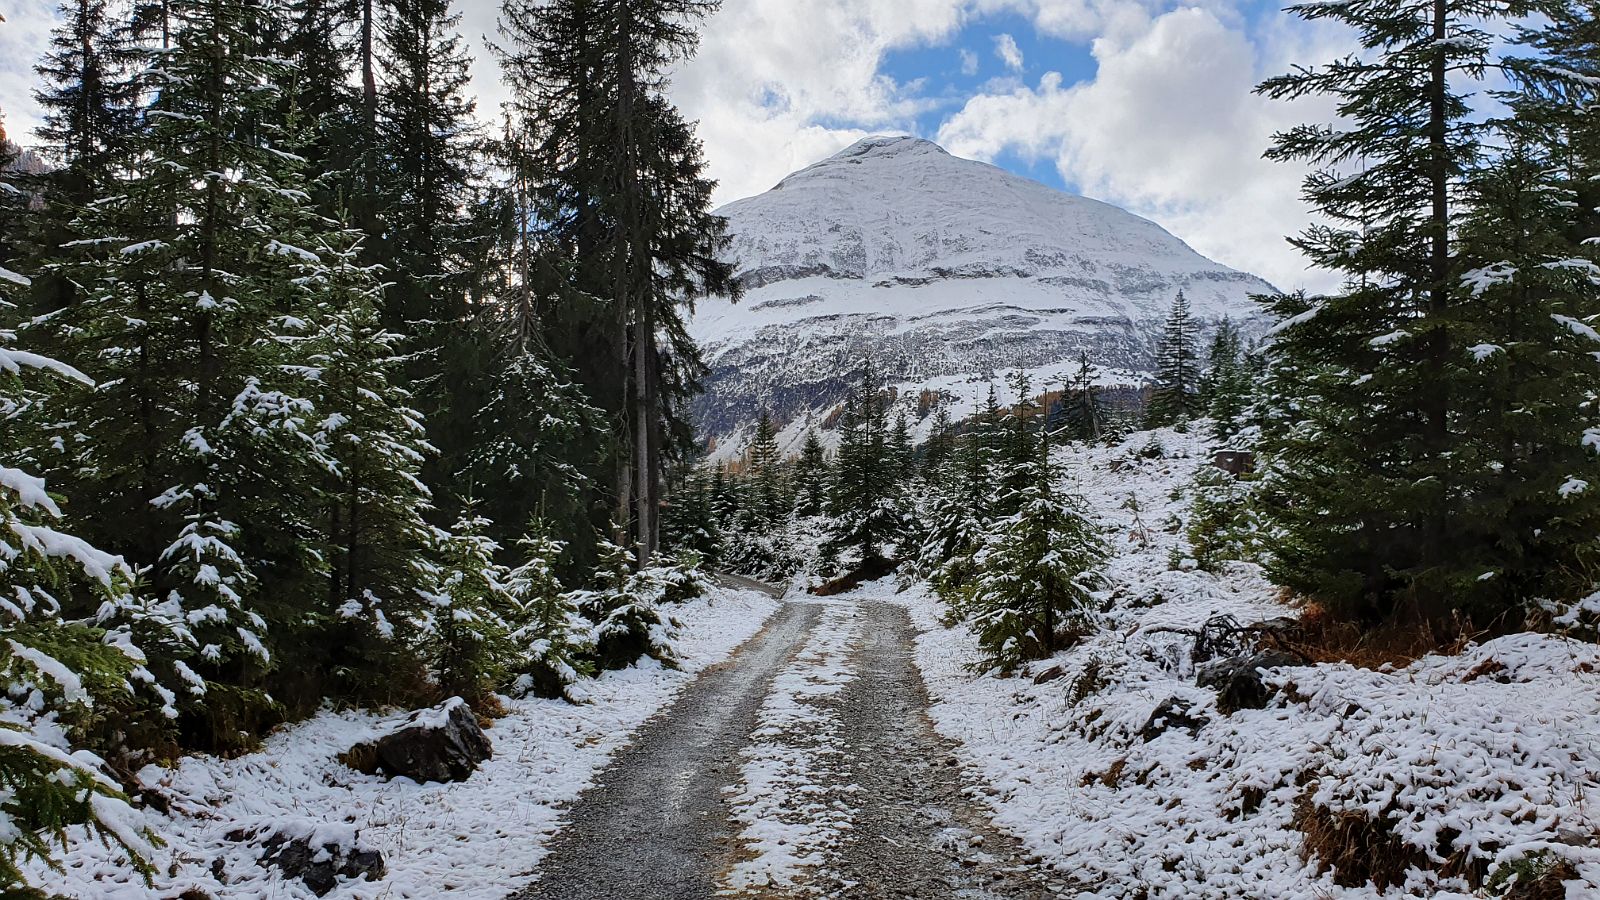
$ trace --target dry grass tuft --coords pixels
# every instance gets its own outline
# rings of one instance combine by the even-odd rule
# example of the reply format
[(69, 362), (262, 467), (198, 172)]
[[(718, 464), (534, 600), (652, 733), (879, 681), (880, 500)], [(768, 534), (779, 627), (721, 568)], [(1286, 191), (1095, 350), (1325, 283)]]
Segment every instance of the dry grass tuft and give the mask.
[(1393, 832), (1389, 822), (1381, 818), (1371, 819), (1358, 812), (1333, 812), (1315, 804), (1308, 789), (1296, 803), (1293, 825), (1306, 836), (1301, 856), (1309, 861), (1315, 859), (1319, 872), (1332, 872), (1335, 883), (1345, 887), (1359, 887), (1371, 883), (1381, 891), (1403, 883), (1407, 869), (1427, 867), (1429, 862), (1425, 854), (1401, 841)]

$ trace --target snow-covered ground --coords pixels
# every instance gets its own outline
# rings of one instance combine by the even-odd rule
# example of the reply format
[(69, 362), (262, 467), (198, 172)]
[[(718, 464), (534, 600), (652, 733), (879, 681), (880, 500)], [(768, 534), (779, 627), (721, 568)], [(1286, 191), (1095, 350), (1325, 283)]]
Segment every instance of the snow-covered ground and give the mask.
[(271, 736), (260, 751), (232, 760), (190, 756), (171, 770), (147, 769), (141, 776), (172, 804), (170, 814), (147, 812), (149, 823), (168, 843), (157, 860), (160, 876), (147, 887), (115, 852), (94, 841), (79, 840), (66, 857), (67, 873), (41, 875), (44, 887), (85, 900), (148, 900), (175, 897), (190, 887), (227, 900), (287, 900), (314, 896), (299, 881), (285, 881), (274, 867), (257, 864), (255, 848), (225, 838), (241, 824), (263, 820), (322, 827), (325, 833), (358, 829), (362, 843), (383, 852), (389, 874), (380, 882), (346, 881), (327, 896), (343, 900), (453, 897), (462, 900), (499, 900), (526, 878), (544, 852), (543, 846), (560, 825), (562, 811), (642, 723), (671, 700), (701, 670), (726, 658), (778, 608), (777, 601), (760, 594), (717, 589), (709, 596), (671, 609), (684, 626), (677, 646), (682, 670), (665, 670), (651, 661), (583, 683), (589, 699), (583, 706), (544, 700), (506, 700), (509, 713), (488, 729), (495, 755), (463, 783), (419, 785), (404, 778), (388, 781), (354, 772), (336, 760), (338, 754), (389, 729), (406, 716), (330, 711)]
[[(1306, 827), (1351, 828), (1377, 817), (1384, 823), (1356, 843), (1372, 856), (1408, 860), (1388, 895), (1457, 898), (1500, 895), (1450, 875), (1471, 868), (1494, 879), (1490, 866), (1535, 871), (1563, 859), (1567, 898), (1600, 898), (1600, 647), (1549, 635), (1518, 634), (1386, 672), (1336, 664), (1278, 669), (1270, 679), (1279, 694), (1266, 708), (1221, 715), (1213, 691), (1195, 686), (1191, 638), (1162, 628), (1195, 628), (1217, 612), (1251, 623), (1289, 614), (1255, 565), (1231, 564), (1220, 575), (1171, 568), (1183, 538), (1168, 523), (1184, 516), (1187, 500), (1174, 497), (1207, 458), (1201, 439), (1162, 432), (1160, 440), (1172, 458), (1138, 460), (1143, 434), (1122, 448), (1062, 452), (1067, 481), (1081, 491), (1115, 540), (1110, 611), (1098, 636), (1031, 669), (1034, 675), (1059, 666), (1062, 676), (1037, 685), (1032, 678), (977, 677), (966, 667), (976, 656), (969, 631), (940, 625), (941, 605), (921, 587), (897, 595), (887, 581), (874, 589), (907, 604), (920, 630), (918, 660), (935, 701), (931, 713), (940, 731), (962, 743), (968, 761), (991, 785), (996, 822), (1097, 898), (1270, 898), (1320, 900), (1381, 896), (1376, 885), (1347, 886), (1306, 855)], [(1172, 698), (1204, 725), (1192, 732), (1173, 723), (1147, 741), (1141, 735), (1157, 707)]]
[(829, 760), (840, 755), (840, 719), (832, 707), (833, 698), (856, 676), (850, 657), (860, 637), (859, 613), (853, 603), (829, 603), (804, 648), (776, 679), (762, 707), (759, 726), (751, 737), (751, 744), (742, 751), (741, 783), (729, 793), (732, 818), (742, 826), (739, 838), (749, 856), (734, 865), (724, 882), (727, 893), (740, 893), (759, 888), (791, 888), (828, 861), (851, 822), (852, 810), (836, 798), (837, 788), (824, 783), (828, 772), (837, 766)]

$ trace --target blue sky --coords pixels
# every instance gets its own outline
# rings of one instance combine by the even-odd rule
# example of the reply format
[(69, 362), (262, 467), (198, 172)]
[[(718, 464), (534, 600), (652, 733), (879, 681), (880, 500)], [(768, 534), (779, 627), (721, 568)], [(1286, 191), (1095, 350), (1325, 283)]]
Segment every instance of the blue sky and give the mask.
[[(910, 133), (938, 141), (954, 154), (989, 161), (1054, 186), (1108, 201), (1155, 220), (1208, 256), (1289, 287), (1330, 287), (1326, 273), (1309, 272), (1283, 238), (1309, 223), (1297, 191), (1303, 172), (1259, 158), (1273, 132), (1299, 121), (1326, 119), (1329, 111), (1307, 103), (1296, 108), (1251, 96), (1253, 84), (1295, 62), (1318, 62), (1351, 49), (1350, 36), (1295, 20), (1264, 0), (728, 0), (705, 26), (701, 54), (674, 73), (673, 98), (699, 126), (720, 202), (767, 190), (790, 171), (832, 154), (867, 133)], [(0, 104), (13, 134), (20, 138), (33, 121), (31, 69), (53, 19), (55, 0), (13, 0), (0, 27)], [(504, 92), (480, 39), (494, 30), (496, 1), (457, 0), (478, 58), (473, 77), (483, 116), (494, 116)]]
[(1331, 118), (1325, 103), (1275, 103), (1251, 94), (1256, 83), (1297, 63), (1321, 62), (1354, 49), (1352, 36), (1324, 23), (1304, 23), (1265, 0), (828, 0), (729, 0), (707, 25), (701, 56), (678, 71), (673, 92), (683, 110), (701, 122), (701, 133), (724, 201), (764, 190), (786, 174), (871, 133), (910, 133), (938, 141), (954, 154), (988, 161), (1053, 186), (1110, 202), (1157, 221), (1209, 257), (1258, 274), (1285, 288), (1333, 286), (1329, 274), (1309, 270), (1284, 239), (1311, 222), (1299, 195), (1304, 171), (1260, 159), (1274, 132), (1302, 121)]
[[(1010, 10), (976, 18), (945, 41), (890, 50), (885, 54), (880, 72), (906, 85), (922, 79), (931, 106), (913, 117), (911, 130), (923, 136), (936, 136), (947, 117), (961, 109), (971, 97), (979, 95), (997, 79), (1036, 80), (1048, 71), (1060, 72), (1066, 84), (1086, 83), (1095, 77), (1097, 65), (1087, 43), (1040, 34), (1028, 17)], [(1063, 190), (1080, 191), (1079, 186), (1049, 160), (1006, 149), (987, 161)], [(1001, 58), (1000, 42), (1008, 40), (1021, 56), (1022, 66), (1014, 67)]]

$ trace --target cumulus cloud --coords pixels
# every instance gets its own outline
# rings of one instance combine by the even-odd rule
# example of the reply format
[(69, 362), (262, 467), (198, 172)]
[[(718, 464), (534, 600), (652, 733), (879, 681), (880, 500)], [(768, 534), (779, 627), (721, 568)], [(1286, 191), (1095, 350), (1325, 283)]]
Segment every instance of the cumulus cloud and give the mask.
[(957, 51), (961, 64), (960, 68), (963, 75), (971, 76), (976, 75), (979, 69), (979, 60), (977, 54), (968, 49), (963, 48)]
[(1309, 213), (1299, 198), (1302, 170), (1260, 159), (1273, 133), (1295, 122), (1327, 115), (1314, 105), (1271, 102), (1250, 93), (1260, 78), (1287, 66), (1286, 57), (1319, 58), (1327, 53), (1297, 45), (1285, 35), (1272, 35), (1261, 45), (1211, 10), (1188, 6), (1153, 18), (1143, 28), (1120, 41), (1104, 35), (1092, 45), (1098, 70), (1095, 79), (1067, 87), (1058, 73), (1047, 73), (1033, 86), (1019, 85), (974, 96), (941, 126), (939, 140), (954, 153), (990, 160), (1009, 150), (1027, 158), (1052, 160), (1064, 178), (1089, 194), (1155, 219), (1206, 255), (1264, 276), (1285, 287), (1331, 287), (1327, 274), (1307, 273), (1303, 259), (1283, 239), (1309, 222)]
[(1024, 63), (1024, 57), (1013, 36), (1008, 33), (1001, 33), (994, 38), (996, 56), (1001, 59), (1008, 69), (1015, 71), (1021, 71)]
[[(1286, 285), (1316, 284), (1281, 238), (1306, 221), (1298, 198), (1300, 172), (1259, 160), (1272, 131), (1307, 117), (1303, 111), (1251, 96), (1250, 89), (1261, 76), (1286, 69), (1289, 61), (1327, 58), (1346, 45), (1320, 42), (1321, 33), (1277, 16), (1251, 30), (1231, 0), (1140, 0), (727, 0), (705, 27), (700, 55), (673, 73), (672, 98), (699, 127), (719, 203), (767, 190), (790, 171), (829, 155), (868, 133), (916, 132), (919, 117), (951, 97), (929, 98), (922, 82), (900, 82), (882, 72), (885, 56), (898, 48), (948, 45), (964, 26), (999, 12), (1023, 16), (1043, 36), (1091, 46), (1099, 71), (1092, 81), (1069, 86), (1054, 72), (1026, 84), (1019, 80), (1024, 57), (1010, 34), (996, 38), (995, 51), (1010, 74), (992, 81), (946, 118), (936, 137), (953, 152), (990, 160), (1007, 153), (1053, 162), (1067, 180), (1093, 195), (1155, 219), (1208, 255)], [(16, 0), (0, 32), (0, 95), (12, 134), (21, 138), (36, 122), (31, 65), (42, 50), (54, 13), (54, 0)], [(477, 58), (473, 72), (481, 116), (494, 117), (506, 92), (482, 39), (494, 35), (498, 3), (457, 0)], [(977, 75), (979, 54), (963, 47), (955, 50), (963, 73)]]
[(32, 143), (30, 133), (40, 122), (41, 111), (32, 97), (37, 84), (33, 67), (47, 49), (50, 31), (56, 20), (56, 4), (50, 0), (17, 0), (4, 8), (5, 23), (0, 23), (0, 109), (8, 136), (20, 144)]

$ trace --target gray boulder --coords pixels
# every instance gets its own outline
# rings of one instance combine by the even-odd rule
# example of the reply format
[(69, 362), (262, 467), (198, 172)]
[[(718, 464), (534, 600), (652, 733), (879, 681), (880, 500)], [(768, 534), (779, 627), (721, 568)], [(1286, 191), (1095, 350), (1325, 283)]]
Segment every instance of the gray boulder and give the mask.
[(1274, 691), (1264, 683), (1262, 669), (1306, 665), (1307, 661), (1299, 655), (1275, 650), (1269, 650), (1215, 660), (1200, 667), (1196, 675), (1196, 685), (1214, 689), (1218, 692), (1217, 707), (1225, 716), (1242, 709), (1264, 709)]
[(1201, 712), (1193, 709), (1188, 702), (1174, 696), (1168, 698), (1156, 707), (1140, 732), (1140, 738), (1145, 742), (1150, 742), (1169, 730), (1175, 728), (1181, 728), (1194, 735), (1209, 722), (1208, 718)]
[(419, 782), (450, 782), (467, 779), (479, 764), (492, 756), (492, 745), (466, 702), (457, 696), (436, 707), (414, 713), (401, 725), (375, 741), (355, 747), (345, 757), (345, 761), (360, 771), (391, 777), (403, 776)]
[(285, 821), (244, 826), (227, 833), (228, 840), (253, 843), (260, 848), (259, 862), (276, 866), (289, 878), (298, 878), (318, 897), (326, 895), (342, 880), (364, 878), (374, 882), (386, 876), (386, 865), (381, 852), (365, 844), (353, 825), (293, 819)]

